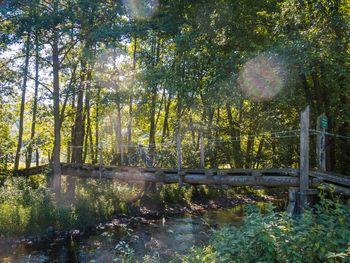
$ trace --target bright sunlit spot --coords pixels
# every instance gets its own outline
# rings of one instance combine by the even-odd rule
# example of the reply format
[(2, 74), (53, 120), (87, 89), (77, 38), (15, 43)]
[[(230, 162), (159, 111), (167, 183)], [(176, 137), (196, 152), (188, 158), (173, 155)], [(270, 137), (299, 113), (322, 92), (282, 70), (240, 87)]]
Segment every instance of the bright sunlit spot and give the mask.
[(107, 88), (112, 91), (117, 89), (120, 91), (127, 91), (131, 87), (133, 79), (133, 72), (131, 71), (130, 60), (126, 53), (122, 50), (115, 48), (106, 48), (100, 52), (96, 59), (95, 74), (94, 80), (97, 85)]
[(133, 18), (133, 19), (140, 20), (151, 18), (155, 13), (158, 10), (159, 4), (158, 0), (123, 0), (123, 3), (129, 16)]
[(272, 53), (263, 53), (248, 61), (244, 64), (239, 74), (238, 80), (239, 86), (245, 95), (250, 98), (257, 101), (262, 101), (269, 100), (275, 98), (278, 94), (283, 88), (286, 82), (286, 77), (285, 75), (286, 71), (285, 66), (282, 59), (277, 55)]

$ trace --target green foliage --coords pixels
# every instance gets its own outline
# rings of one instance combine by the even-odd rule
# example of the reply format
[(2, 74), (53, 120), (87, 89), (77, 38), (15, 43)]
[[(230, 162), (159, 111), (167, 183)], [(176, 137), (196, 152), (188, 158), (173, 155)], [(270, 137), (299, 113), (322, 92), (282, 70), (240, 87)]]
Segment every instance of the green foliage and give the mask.
[(228, 226), (213, 232), (213, 237), (209, 246), (202, 248), (195, 248), (190, 256), (183, 257), (182, 262), (347, 262), (350, 258), (349, 250), (350, 246), (350, 207), (340, 202), (322, 198), (319, 204), (312, 210), (310, 209), (306, 211), (299, 217), (292, 217), (284, 213), (277, 213), (273, 211), (272, 204), (268, 206), (264, 214), (260, 213), (258, 208), (254, 206), (248, 206), (246, 213), (247, 214), (244, 225), (240, 228)]
[[(205, 163), (206, 167), (242, 167), (251, 168), (274, 167), (296, 167), (298, 163), (298, 136), (274, 136), (268, 132), (299, 129), (299, 111), (308, 103), (311, 107), (311, 127), (315, 127), (316, 117), (324, 112), (329, 120), (329, 132), (347, 135), (350, 127), (349, 68), (349, 0), (330, 1), (326, 0), (308, 1), (280, 0), (242, 1), (225, 0), (215, 1), (152, 1), (145, 10), (140, 0), (129, 6), (128, 1), (68, 1), (12, 0), (0, 5), (0, 103), (0, 169), (10, 168), (16, 147), (20, 87), (24, 80), (23, 63), (24, 38), (30, 37), (30, 69), (37, 60), (40, 73), (52, 70), (52, 37), (47, 38), (58, 30), (60, 63), (59, 68), (61, 123), (61, 161), (69, 161), (73, 151), (69, 147), (73, 141), (83, 150), (78, 153), (84, 162), (98, 162), (98, 144), (103, 143), (103, 159), (106, 164), (121, 164), (120, 146), (125, 144), (125, 165), (135, 153), (134, 144), (155, 144), (154, 165), (165, 167), (176, 167), (176, 136), (180, 131), (182, 140), (182, 167), (194, 167), (199, 165), (199, 144), (202, 133), (204, 139)], [(23, 144), (21, 149), (22, 163), (28, 149), (39, 150), (41, 162), (46, 162), (52, 151), (54, 136), (51, 125), (53, 117), (51, 105), (47, 100), (51, 99), (52, 80), (40, 75), (37, 83), (39, 88), (37, 99), (44, 101), (34, 113), (31, 87), (29, 83), (25, 104)], [(348, 173), (350, 141), (329, 137), (328, 153), (331, 170)], [(262, 89), (252, 96), (242, 87), (242, 70), (251, 61), (254, 65), (251, 77), (262, 80)], [(282, 89), (275, 97), (262, 99), (258, 96), (273, 87), (267, 84), (278, 75)], [(266, 56), (273, 57), (276, 63), (285, 69), (275, 76), (270, 65), (259, 58)], [(245, 134), (266, 134), (249, 140), (245, 137), (237, 142), (235, 138)], [(36, 115), (35, 134), (31, 134), (32, 114)], [(141, 19), (137, 17), (149, 8), (153, 10)], [(315, 166), (315, 154), (311, 152), (310, 165)], [(39, 59), (34, 59), (34, 52), (39, 50)], [(82, 98), (85, 89), (87, 100)], [(143, 161), (134, 165), (144, 165)], [(249, 77), (243, 83), (249, 83)]]
[(89, 180), (84, 184), (77, 186), (77, 191), (75, 199), (64, 198), (58, 202), (55, 199), (53, 194), (42, 183), (42, 178), (38, 177), (29, 179), (17, 178), (6, 179), (3, 186), (0, 189), (0, 236), (13, 236), (28, 233), (38, 233), (45, 234), (49, 228), (59, 229), (82, 228), (110, 218), (115, 212), (126, 213), (127, 209), (125, 202), (135, 192), (132, 188), (115, 183), (105, 182), (98, 182), (94, 180)]
[(185, 185), (181, 187), (177, 184), (172, 184), (168, 185), (164, 185), (160, 191), (160, 195), (161, 199), (164, 204), (187, 204), (191, 203), (192, 189), (193, 188), (189, 185)]

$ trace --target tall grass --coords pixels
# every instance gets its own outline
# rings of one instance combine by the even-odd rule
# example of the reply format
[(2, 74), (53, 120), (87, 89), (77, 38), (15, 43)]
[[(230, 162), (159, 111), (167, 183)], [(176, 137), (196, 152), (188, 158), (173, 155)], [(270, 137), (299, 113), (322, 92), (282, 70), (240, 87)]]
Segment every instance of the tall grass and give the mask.
[(73, 198), (68, 194), (63, 194), (59, 201), (56, 200), (53, 193), (45, 186), (45, 180), (40, 177), (30, 178), (31, 179), (17, 178), (7, 178), (0, 187), (0, 236), (5, 237), (27, 234), (39, 233), (40, 234), (47, 232), (48, 229), (68, 229), (77, 227), (82, 228), (100, 221), (109, 219), (113, 214), (118, 212), (125, 213), (126, 208), (125, 203), (129, 197), (138, 192), (136, 188), (123, 185), (110, 181), (89, 180), (77, 182), (75, 197)]

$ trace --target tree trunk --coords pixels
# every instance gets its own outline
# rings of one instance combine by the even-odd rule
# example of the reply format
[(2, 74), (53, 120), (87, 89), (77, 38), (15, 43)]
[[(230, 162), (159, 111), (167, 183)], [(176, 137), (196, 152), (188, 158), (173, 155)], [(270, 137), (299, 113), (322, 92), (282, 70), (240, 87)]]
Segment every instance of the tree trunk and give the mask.
[(53, 71), (53, 98), (54, 120), (54, 137), (53, 160), (53, 188), (55, 192), (59, 197), (61, 188), (61, 176), (60, 153), (60, 110), (59, 106), (60, 102), (59, 71), (59, 52), (58, 45), (59, 37), (57, 29), (54, 29), (53, 42), (52, 48)]
[[(89, 69), (87, 75), (87, 86), (86, 91), (85, 106), (86, 130), (86, 135), (87, 137), (85, 142), (89, 141), (89, 147), (90, 158), (93, 163), (94, 157), (94, 153), (93, 142), (92, 133), (91, 122), (90, 113), (91, 109), (90, 104), (90, 91), (92, 78), (91, 73), (91, 69)], [(84, 163), (86, 158), (88, 148), (86, 143), (85, 146)]]
[[(128, 150), (128, 156), (130, 156), (130, 149), (132, 142), (132, 128), (133, 110), (133, 90), (129, 96), (129, 116), (127, 130), (127, 141), (128, 147), (127, 152)], [(137, 43), (137, 39), (138, 38), (134, 37), (134, 41), (133, 56), (133, 71), (135, 74), (136, 66), (136, 59)]]
[(234, 122), (231, 110), (231, 106), (227, 103), (226, 104), (226, 109), (228, 118), (231, 141), (232, 147), (232, 151), (231, 155), (233, 158), (235, 166), (235, 168), (242, 168), (243, 166), (240, 138), (237, 141), (237, 139), (240, 135), (240, 130), (239, 123), (235, 122)]
[(169, 129), (168, 124), (169, 115), (169, 111), (171, 103), (171, 99), (172, 97), (170, 93), (168, 99), (168, 100), (169, 101), (165, 102), (165, 113), (162, 132), (162, 137), (161, 142), (164, 143), (166, 136), (167, 138), (169, 134), (168, 133)]
[(78, 88), (77, 97), (77, 104), (75, 117), (74, 132), (74, 137), (72, 141), (73, 146), (72, 153), (72, 162), (75, 163), (81, 164), (83, 161), (83, 157), (82, 155), (83, 151), (84, 133), (85, 133), (84, 129), (83, 112), (84, 114), (83, 108), (84, 90), (85, 74), (84, 74), (86, 67), (86, 62), (82, 61), (82, 72), (80, 84)]
[(27, 169), (30, 168), (31, 164), (33, 148), (33, 143), (35, 135), (36, 122), (37, 108), (38, 95), (39, 77), (39, 50), (38, 33), (36, 33), (35, 38), (35, 83), (34, 98), (32, 112), (32, 121), (31, 130), (30, 143), (28, 149), (28, 156), (26, 166)]
[[(73, 150), (73, 146), (74, 134), (75, 128), (74, 123), (71, 127), (70, 140), (68, 144), (67, 159), (67, 163), (69, 163), (73, 162), (73, 153), (72, 155)], [(76, 96), (75, 87), (72, 94), (72, 98), (71, 105), (73, 112), (75, 108), (75, 98)]]
[(115, 156), (116, 149), (115, 144), (116, 146), (114, 139), (114, 132), (115, 134), (114, 125), (113, 116), (110, 114), (108, 114), (109, 122), (110, 122), (110, 126), (109, 133), (111, 137), (111, 154), (114, 160)]
[(133, 110), (133, 102), (132, 97), (130, 94), (129, 101), (129, 115), (127, 131), (127, 135), (128, 151), (128, 155), (130, 151), (129, 147), (131, 146), (132, 140), (132, 126)]
[(122, 123), (121, 106), (119, 101), (117, 104), (117, 120), (116, 131), (117, 137), (118, 149), (120, 164), (123, 165), (124, 163), (124, 148), (122, 134)]
[[(151, 91), (151, 99), (150, 120), (150, 129), (149, 144), (151, 159), (151, 163), (153, 163), (155, 155), (155, 142), (156, 122), (156, 109), (157, 89), (157, 83), (151, 83), (152, 88)], [(153, 44), (152, 42), (152, 48), (153, 58), (152, 67), (156, 67), (159, 60), (160, 52), (160, 43), (158, 38), (158, 42), (156, 38), (155, 39)]]
[(255, 157), (255, 163), (253, 168), (258, 169), (261, 162), (261, 159), (263, 155), (263, 147), (265, 143), (264, 138), (262, 138), (259, 143), (258, 149), (257, 153)]
[(156, 108), (155, 110), (156, 105), (157, 89), (155, 84), (154, 87), (152, 89), (151, 99), (150, 118), (150, 127), (149, 140), (149, 144), (151, 159), (151, 163), (153, 163), (154, 156), (155, 152), (155, 133), (156, 129), (155, 124), (155, 118)]
[(99, 136), (99, 122), (100, 114), (99, 110), (100, 106), (100, 94), (101, 88), (98, 86), (96, 107), (96, 111), (95, 126), (95, 147), (96, 151), (95, 158), (93, 162), (95, 165), (97, 162), (98, 157), (97, 150), (98, 149), (100, 149), (99, 144), (100, 143)]
[(40, 162), (39, 155), (39, 151), (40, 150), (36, 149), (36, 167), (40, 166), (39, 165), (39, 160)]
[(18, 170), (19, 166), (21, 147), (22, 149), (23, 134), (24, 114), (25, 103), (26, 93), (27, 83), (28, 73), (30, 46), (30, 32), (28, 32), (27, 36), (25, 54), (25, 62), (23, 76), (23, 83), (22, 90), (21, 103), (20, 114), (19, 127), (19, 131), (17, 147), (15, 159), (14, 170)]
[(249, 138), (247, 139), (246, 154), (246, 161), (245, 168), (251, 168), (252, 164), (252, 159), (254, 147), (254, 138)]

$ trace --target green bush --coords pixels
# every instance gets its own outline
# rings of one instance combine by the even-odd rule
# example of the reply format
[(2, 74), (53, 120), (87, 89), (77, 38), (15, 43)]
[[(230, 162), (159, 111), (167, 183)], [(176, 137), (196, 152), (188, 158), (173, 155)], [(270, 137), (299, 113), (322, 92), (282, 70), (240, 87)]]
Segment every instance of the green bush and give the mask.
[(202, 248), (195, 248), (190, 256), (180, 259), (184, 262), (349, 262), (350, 244), (350, 207), (337, 201), (321, 198), (320, 203), (315, 207), (313, 211), (308, 210), (298, 217), (292, 217), (285, 213), (277, 213), (273, 211), (272, 204), (268, 206), (264, 214), (261, 214), (258, 208), (253, 206), (247, 206), (247, 214), (244, 225), (240, 228), (228, 226), (213, 232), (213, 237), (209, 246)]

